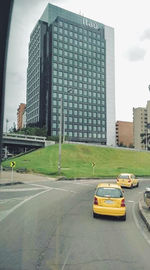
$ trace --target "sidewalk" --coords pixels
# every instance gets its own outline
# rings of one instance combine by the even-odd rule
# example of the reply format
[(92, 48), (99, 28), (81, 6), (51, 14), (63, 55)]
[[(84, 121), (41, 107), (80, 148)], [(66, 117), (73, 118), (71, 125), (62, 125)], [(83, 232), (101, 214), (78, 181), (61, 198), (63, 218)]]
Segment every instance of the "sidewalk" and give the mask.
[(48, 176), (37, 174), (22, 173), (18, 173), (14, 171), (13, 174), (13, 182), (12, 179), (12, 172), (10, 171), (1, 171), (0, 174), (0, 186), (9, 185), (14, 184), (27, 182), (32, 181), (30, 182), (37, 181), (50, 180), (54, 180), (54, 181), (58, 179), (56, 178), (52, 178)]
[(146, 224), (149, 231), (150, 231), (150, 209), (146, 204), (144, 201), (144, 198), (141, 198), (139, 201), (138, 207), (139, 205), (139, 211), (142, 218)]

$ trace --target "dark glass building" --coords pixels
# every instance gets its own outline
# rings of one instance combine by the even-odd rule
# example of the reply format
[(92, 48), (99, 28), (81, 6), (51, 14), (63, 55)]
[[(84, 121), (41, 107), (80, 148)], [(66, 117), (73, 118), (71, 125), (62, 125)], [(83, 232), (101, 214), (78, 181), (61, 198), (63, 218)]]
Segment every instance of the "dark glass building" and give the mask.
[(114, 29), (100, 23), (65, 10), (61, 8), (48, 4), (41, 18), (35, 27), (30, 37), (27, 77), (27, 125), (46, 127), (50, 136), (58, 136), (60, 123), (60, 104), (62, 99), (63, 111), (63, 130), (68, 139), (73, 141), (88, 142), (93, 142), (111, 145), (115, 145), (115, 97), (114, 74)]

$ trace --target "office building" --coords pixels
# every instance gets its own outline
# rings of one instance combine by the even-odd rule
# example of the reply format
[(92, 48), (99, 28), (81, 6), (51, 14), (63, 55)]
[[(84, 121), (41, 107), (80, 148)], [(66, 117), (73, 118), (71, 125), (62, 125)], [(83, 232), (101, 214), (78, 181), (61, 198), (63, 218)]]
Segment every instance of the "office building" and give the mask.
[(48, 4), (43, 14), (32, 32), (30, 37), (27, 76), (27, 108), (26, 113), (27, 121), (27, 125), (33, 125), (41, 127), (45, 126), (50, 136), (58, 136), (60, 123), (60, 104), (62, 98), (62, 113), (63, 131), (68, 140), (84, 142), (92, 142), (110, 145), (115, 145), (115, 100), (114, 57), (114, 29), (103, 24), (63, 9), (50, 4)]
[(26, 107), (26, 104), (22, 103), (21, 102), (17, 110), (17, 129), (20, 130), (23, 126), (23, 115), (25, 111)]
[(116, 124), (116, 143), (118, 146), (133, 147), (133, 122), (121, 121), (117, 121)]
[(134, 139), (134, 145), (136, 149), (145, 150), (147, 150), (149, 146), (148, 139), (148, 135), (150, 132), (150, 101), (148, 101), (146, 107), (143, 107), (133, 108), (133, 121)]

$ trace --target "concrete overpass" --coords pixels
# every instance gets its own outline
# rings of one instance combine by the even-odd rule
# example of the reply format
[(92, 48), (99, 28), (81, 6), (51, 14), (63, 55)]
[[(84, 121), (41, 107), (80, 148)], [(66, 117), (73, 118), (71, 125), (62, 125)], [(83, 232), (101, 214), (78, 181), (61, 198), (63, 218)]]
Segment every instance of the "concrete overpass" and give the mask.
[(2, 141), (3, 147), (3, 155), (6, 159), (9, 153), (14, 155), (19, 153), (21, 152), (25, 152), (29, 150), (34, 149), (45, 147), (56, 143), (53, 141), (48, 141), (47, 142), (46, 137), (38, 136), (25, 135), (21, 134), (11, 133), (5, 133), (4, 132)]

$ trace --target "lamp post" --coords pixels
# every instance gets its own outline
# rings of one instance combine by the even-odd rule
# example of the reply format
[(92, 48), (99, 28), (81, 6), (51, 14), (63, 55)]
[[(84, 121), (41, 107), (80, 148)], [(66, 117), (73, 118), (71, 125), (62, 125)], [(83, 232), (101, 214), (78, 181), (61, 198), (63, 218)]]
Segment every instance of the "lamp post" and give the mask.
[[(63, 115), (63, 96), (61, 96), (60, 103), (60, 120), (59, 135), (59, 151), (58, 166), (58, 173), (60, 176), (61, 172), (61, 151), (62, 135), (62, 123), (63, 119), (62, 121)], [(71, 92), (72, 92), (72, 88), (70, 88), (67, 90), (67, 94)], [(64, 141), (65, 130), (63, 130), (63, 143)], [(64, 120), (64, 129), (65, 127), (65, 119)], [(63, 116), (65, 117), (65, 115)]]
[(61, 95), (60, 106), (60, 121), (59, 136), (59, 152), (58, 167), (58, 173), (60, 176), (61, 170), (61, 145), (62, 131), (62, 107), (63, 99)]
[(8, 128), (8, 124), (9, 120), (7, 118), (6, 121), (6, 134), (7, 136)]

